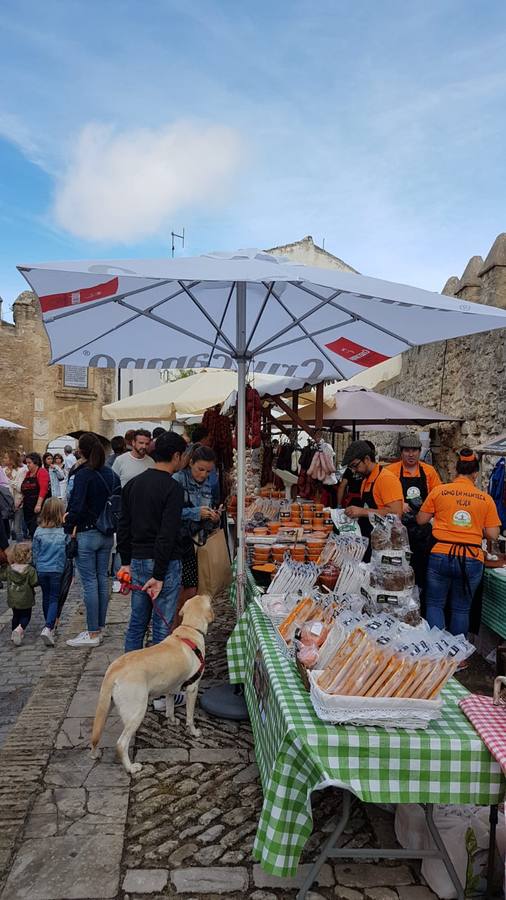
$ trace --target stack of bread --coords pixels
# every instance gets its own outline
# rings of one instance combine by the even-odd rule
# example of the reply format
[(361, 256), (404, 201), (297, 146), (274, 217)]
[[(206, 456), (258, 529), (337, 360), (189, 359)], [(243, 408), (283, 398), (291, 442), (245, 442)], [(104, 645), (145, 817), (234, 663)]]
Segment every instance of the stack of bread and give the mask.
[(373, 615), (383, 611), (388, 612), (407, 624), (416, 625), (420, 620), (420, 607), (418, 590), (415, 585), (413, 568), (409, 565), (411, 556), (406, 528), (397, 516), (389, 515), (384, 518), (375, 516), (375, 524), (371, 536), (371, 544), (372, 552), (368, 583), (360, 589), (365, 600), (367, 612)]
[(436, 698), (457, 667), (457, 660), (448, 658), (428, 658), (416, 659), (381, 646), (368, 636), (364, 628), (358, 627), (352, 631), (338, 649), (325, 669), (318, 675), (316, 682), (319, 688), (327, 693), (347, 696), (366, 697), (390, 697), (432, 700)]

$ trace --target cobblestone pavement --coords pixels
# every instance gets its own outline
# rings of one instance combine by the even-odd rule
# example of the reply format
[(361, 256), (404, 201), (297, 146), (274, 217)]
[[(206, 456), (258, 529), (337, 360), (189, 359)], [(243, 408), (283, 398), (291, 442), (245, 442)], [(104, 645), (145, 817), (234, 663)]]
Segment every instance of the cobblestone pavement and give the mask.
[[(37, 600), (32, 613), (32, 617), (21, 648), (16, 648), (10, 640), (12, 614), (6, 603), (6, 590), (0, 590), (0, 747), (29, 698), (39, 678), (47, 669), (52, 660), (54, 653), (46, 648), (42, 643), (40, 635), (44, 622), (40, 589), (36, 591)], [(61, 626), (65, 628), (73, 605), (70, 601), (63, 609)], [(77, 597), (75, 589), (68, 599)]]
[[(63, 639), (83, 625), (75, 603), (68, 603), (67, 625), (55, 651), (38, 654), (38, 681), (28, 682), (35, 687), (0, 749), (0, 870), (5, 870), (0, 900), (100, 900), (140, 900), (148, 895), (156, 900), (177, 897), (212, 900), (224, 894), (231, 899), (272, 900), (294, 898), (296, 882), (268, 876), (252, 858), (251, 851), (262, 799), (249, 723), (217, 722), (197, 708), (196, 721), (202, 732), (200, 739), (188, 738), (183, 725), (184, 711), (178, 710), (179, 727), (169, 727), (161, 714), (149, 711), (137, 735), (136, 759), (143, 762), (143, 771), (131, 781), (114, 759), (114, 745), (121, 727), (112, 709), (101, 744), (105, 748), (101, 761), (92, 760), (87, 749), (100, 681), (109, 662), (121, 653), (128, 606), (121, 596), (112, 596), (106, 637), (101, 647), (86, 651), (67, 648)], [(340, 897), (347, 900), (428, 900), (434, 896), (420, 881), (417, 865), (368, 861), (326, 864), (319, 884), (310, 893), (309, 900)], [(342, 838), (342, 847), (395, 846), (392, 815), (356, 801), (349, 828)], [(234, 620), (227, 600), (217, 603), (218, 616), (209, 634), (205, 688), (226, 676), (225, 641)], [(302, 875), (339, 813), (340, 791), (328, 788), (314, 796), (314, 831), (305, 849), (300, 870)], [(0, 655), (6, 640), (2, 633)]]

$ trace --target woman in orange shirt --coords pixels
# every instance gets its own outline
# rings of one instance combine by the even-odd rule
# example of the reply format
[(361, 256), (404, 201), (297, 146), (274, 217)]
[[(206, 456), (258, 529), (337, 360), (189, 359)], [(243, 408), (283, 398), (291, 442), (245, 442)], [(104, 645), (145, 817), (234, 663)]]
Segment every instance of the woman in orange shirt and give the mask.
[(452, 634), (467, 634), (469, 627), (469, 614), (472, 600), (482, 578), (484, 557), (481, 545), (484, 536), (491, 539), (499, 537), (500, 521), (493, 498), (476, 487), (479, 468), (478, 458), (472, 450), (466, 448), (460, 451), (456, 467), (457, 475), (453, 482), (435, 487), (430, 493), (417, 516), (417, 524), (424, 525), (432, 519), (433, 540), (434, 544), (428, 561), (426, 588), (426, 618), (430, 626), (445, 628), (445, 608), (449, 598), (450, 607), (450, 624), (449, 629)]

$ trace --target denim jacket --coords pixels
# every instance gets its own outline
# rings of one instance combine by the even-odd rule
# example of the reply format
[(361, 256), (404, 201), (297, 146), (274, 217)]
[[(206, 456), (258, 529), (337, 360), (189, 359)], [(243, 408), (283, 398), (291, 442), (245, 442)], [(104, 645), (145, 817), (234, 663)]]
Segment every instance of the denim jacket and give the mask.
[(45, 528), (38, 526), (35, 532), (32, 545), (32, 554), (33, 564), (38, 573), (63, 573), (66, 562), (66, 546), (68, 539), (64, 532), (63, 527)]
[[(209, 476), (203, 483), (195, 482), (188, 467), (175, 473), (172, 477), (181, 484), (184, 490), (184, 505), (182, 511), (182, 517), (183, 521), (188, 520), (195, 522), (199, 522), (201, 518), (200, 507), (204, 506), (213, 507), (212, 487)], [(186, 505), (191, 503), (191, 507)]]

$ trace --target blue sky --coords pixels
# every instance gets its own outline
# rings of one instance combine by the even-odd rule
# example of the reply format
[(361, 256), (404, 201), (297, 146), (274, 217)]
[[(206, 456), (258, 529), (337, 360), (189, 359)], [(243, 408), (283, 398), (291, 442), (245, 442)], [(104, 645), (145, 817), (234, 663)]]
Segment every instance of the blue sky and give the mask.
[(411, 0), (334, 0), (239, 3), (235, 0), (44, 0), (4, 0), (0, 6), (0, 293), (9, 304), (25, 286), (15, 264), (63, 258), (161, 256), (170, 254), (170, 231), (186, 227), (186, 253), (288, 243), (308, 235), (364, 273), (439, 290), (449, 275), (461, 273), (470, 255), (487, 252), (497, 233), (506, 230), (505, 184), (506, 136), (506, 4), (501, 0)]

